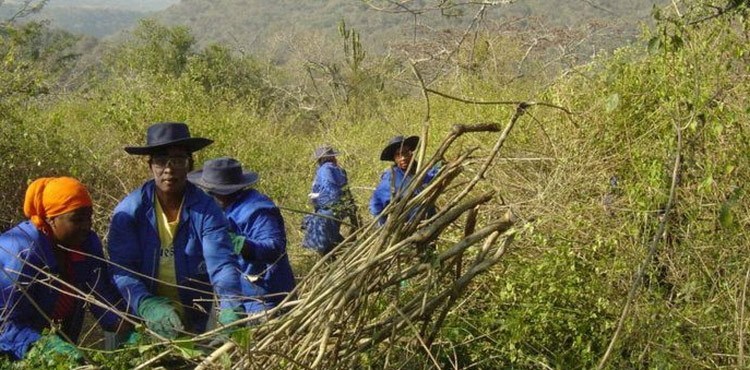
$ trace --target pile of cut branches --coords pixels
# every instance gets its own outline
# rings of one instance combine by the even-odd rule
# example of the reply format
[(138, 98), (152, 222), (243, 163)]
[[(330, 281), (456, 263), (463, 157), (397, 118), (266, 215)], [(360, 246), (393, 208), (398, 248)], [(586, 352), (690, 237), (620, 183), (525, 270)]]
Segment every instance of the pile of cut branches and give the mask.
[[(494, 191), (479, 193), (478, 186), (524, 108), (520, 105), (510, 124), (506, 126), (489, 156), (480, 160), (471, 156), (475, 149), (459, 153), (455, 159), (445, 160), (446, 152), (459, 137), (468, 133), (501, 131), (498, 124), (456, 125), (432, 157), (416, 170), (415, 179), (404, 193), (389, 204), (382, 214), (388, 218), (381, 227), (375, 221), (353, 233), (327, 257), (319, 261), (297, 288), (294, 294), (277, 309), (289, 311), (251, 329), (250, 335), (227, 343), (206, 358), (198, 368), (211, 368), (229, 365), (235, 369), (299, 368), (347, 369), (369, 364), (378, 367), (392, 367), (410, 357), (394, 355), (399, 351), (421, 352), (419, 361), (437, 361), (430, 351), (446, 316), (473, 278), (498, 262), (512, 243), (518, 221), (510, 211), (503, 215), (482, 217), (481, 226), (477, 223), (479, 208), (493, 198)], [(453, 241), (438, 237), (451, 225), (456, 225), (463, 215), (463, 236)], [(422, 191), (415, 191), (428, 171), (438, 163), (443, 164), (435, 177)], [(461, 172), (475, 175), (455, 186), (454, 181)], [(441, 206), (435, 215), (424, 219), (439, 198)]]

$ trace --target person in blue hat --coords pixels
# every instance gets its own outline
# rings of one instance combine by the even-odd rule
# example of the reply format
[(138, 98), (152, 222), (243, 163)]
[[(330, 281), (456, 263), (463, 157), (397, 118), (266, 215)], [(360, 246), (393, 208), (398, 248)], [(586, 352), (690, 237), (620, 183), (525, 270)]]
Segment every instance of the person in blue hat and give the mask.
[(276, 306), (295, 288), (294, 274), (286, 252), (287, 241), (284, 220), (279, 209), (269, 197), (252, 188), (259, 178), (257, 173), (250, 171), (243, 171), (241, 164), (234, 158), (222, 157), (206, 161), (202, 169), (188, 174), (188, 180), (203, 189), (212, 196), (223, 210), (229, 222), (230, 234), (233, 241), (233, 249), (237, 257), (242, 274), (241, 285), (246, 313), (260, 314)]
[[(385, 224), (386, 218), (380, 214), (390, 202), (393, 197), (397, 198), (403, 196), (403, 193), (410, 184), (413, 179), (418, 164), (413, 160), (413, 153), (416, 149), (419, 143), (419, 136), (413, 136), (406, 137), (402, 136), (396, 136), (391, 139), (381, 152), (380, 159), (382, 161), (392, 162), (392, 165), (382, 173), (380, 181), (370, 199), (369, 206), (369, 211), (373, 216), (378, 217), (378, 221), (380, 225)], [(420, 191), (433, 179), (437, 172), (438, 166), (430, 170), (424, 178), (421, 185), (416, 189), (416, 193)], [(427, 218), (435, 214), (435, 208), (430, 206), (422, 217)], [(411, 218), (416, 216), (417, 209), (411, 211)]]
[(126, 302), (130, 311), (143, 319), (149, 329), (164, 338), (172, 339), (183, 333), (201, 333), (205, 330), (214, 295), (219, 297), (219, 323), (227, 324), (237, 320), (242, 307), (239, 298), (241, 294), (239, 269), (227, 229), (229, 225), (220, 207), (207, 194), (186, 179), (194, 163), (192, 153), (210, 145), (212, 140), (191, 136), (186, 123), (165, 122), (151, 125), (147, 130), (146, 145), (125, 147), (128, 154), (148, 156), (148, 168), (153, 178), (126, 196), (116, 207), (113, 214), (108, 235), (108, 250), (114, 273), (114, 280)]
[(306, 248), (316, 251), (322, 256), (328, 253), (344, 239), (340, 231), (342, 220), (349, 220), (353, 228), (359, 228), (356, 206), (348, 186), (348, 178), (345, 170), (338, 165), (337, 157), (340, 153), (328, 145), (323, 145), (315, 150), (313, 158), (317, 163), (316, 173), (309, 196), (310, 201), (314, 208), (315, 215), (306, 215), (303, 219), (303, 227), (305, 233), (302, 245)]

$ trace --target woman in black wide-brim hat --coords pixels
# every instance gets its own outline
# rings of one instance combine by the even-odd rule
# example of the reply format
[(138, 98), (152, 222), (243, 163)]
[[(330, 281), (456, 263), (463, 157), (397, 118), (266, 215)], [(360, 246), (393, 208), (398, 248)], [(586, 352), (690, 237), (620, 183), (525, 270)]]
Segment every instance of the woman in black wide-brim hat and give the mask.
[(258, 181), (257, 173), (250, 171), (243, 171), (241, 164), (234, 158), (222, 157), (206, 161), (202, 169), (188, 174), (188, 180), (202, 188), (213, 197), (222, 208), (229, 222), (231, 239), (243, 276), (240, 283), (243, 295), (243, 304), (247, 313), (261, 313), (277, 306), (295, 287), (295, 280), (286, 250), (287, 241), (284, 220), (278, 208), (271, 198), (250, 187)]
[[(381, 152), (380, 159), (383, 161), (390, 161), (394, 163), (382, 173), (379, 183), (372, 195), (370, 200), (369, 207), (370, 212), (373, 216), (378, 217), (381, 225), (385, 222), (385, 217), (379, 216), (391, 200), (391, 194), (395, 194), (397, 198), (403, 196), (403, 191), (408, 187), (414, 176), (417, 165), (413, 158), (413, 152), (416, 150), (420, 140), (418, 136), (395, 136), (388, 143)], [(438, 170), (431, 170), (424, 178), (421, 186), (417, 188), (416, 192), (419, 192), (435, 175)], [(429, 217), (436, 212), (432, 207), (425, 212), (424, 217)], [(414, 217), (417, 210), (412, 210), (412, 218)]]
[(237, 319), (242, 308), (237, 298), (240, 294), (240, 275), (227, 229), (228, 225), (222, 211), (211, 197), (187, 181), (187, 174), (193, 167), (193, 153), (212, 143), (209, 139), (191, 136), (187, 125), (183, 123), (166, 122), (153, 124), (147, 129), (146, 146), (129, 146), (124, 149), (130, 154), (148, 156), (148, 168), (153, 178), (125, 197), (115, 208), (108, 236), (109, 255), (113, 263), (114, 279), (130, 310), (142, 318), (150, 330), (165, 338), (175, 338), (184, 331), (191, 333), (199, 333), (205, 330), (214, 292), (218, 295), (221, 311), (218, 320), (223, 324)]

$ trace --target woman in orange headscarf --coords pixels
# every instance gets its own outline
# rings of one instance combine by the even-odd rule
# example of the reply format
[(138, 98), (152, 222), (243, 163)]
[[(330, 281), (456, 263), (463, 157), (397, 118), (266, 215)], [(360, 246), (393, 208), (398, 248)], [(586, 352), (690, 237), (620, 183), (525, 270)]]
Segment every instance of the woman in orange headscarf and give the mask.
[[(91, 229), (93, 212), (91, 198), (87, 190), (77, 179), (66, 177), (37, 179), (28, 186), (24, 202), (24, 213), (29, 219), (0, 235), (0, 352), (14, 359), (22, 359), (33, 344), (41, 347), (40, 353), (49, 359), (59, 355), (79, 360), (83, 357), (74, 344), (82, 327), (84, 299), (98, 301), (88, 306), (105, 330), (125, 333), (133, 327), (124, 323), (118, 311), (124, 311), (125, 307), (104, 261), (100, 239)], [(52, 323), (60, 323), (57, 333), (43, 335), (43, 330), (52, 327)]]

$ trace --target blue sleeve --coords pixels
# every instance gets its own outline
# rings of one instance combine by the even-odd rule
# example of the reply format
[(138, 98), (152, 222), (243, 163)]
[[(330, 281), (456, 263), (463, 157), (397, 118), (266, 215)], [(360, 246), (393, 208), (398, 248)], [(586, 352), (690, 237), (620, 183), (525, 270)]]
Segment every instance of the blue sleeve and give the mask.
[(369, 207), (370, 212), (373, 216), (377, 216), (380, 214), (390, 201), (390, 193), (391, 171), (387, 169), (381, 176), (380, 182), (373, 193), (370, 200)]
[[(3, 329), (1, 334), (0, 332), (0, 352), (10, 353), (15, 359), (22, 359), (33, 343), (34, 343), (41, 338), (41, 334), (36, 330), (31, 327), (18, 322), (12, 319), (8, 319), (3, 322)], [(30, 306), (29, 309), (34, 310)]]
[(116, 207), (109, 230), (108, 239), (108, 248), (114, 282), (132, 313), (137, 314), (137, 308), (142, 299), (151, 295), (148, 289), (141, 279), (133, 271), (140, 271), (140, 263), (143, 259), (143, 250), (138, 241), (138, 233), (134, 207), (128, 207), (129, 196)]
[(26, 285), (35, 274), (28, 265), (35, 262), (28, 260), (28, 264), (22, 261), (27, 261), (28, 250), (24, 251), (17, 256), (12, 254), (0, 244), (0, 286), (1, 290), (0, 295), (0, 352), (7, 352), (17, 359), (22, 359), (31, 345), (41, 337), (41, 333), (32, 325), (32, 315), (38, 315), (38, 311), (33, 307), (17, 287), (22, 284)]
[(317, 172), (315, 181), (316, 185), (316, 191), (320, 194), (314, 201), (314, 205), (316, 209), (323, 208), (329, 208), (339, 201), (342, 195), (341, 184), (337, 183), (336, 168), (328, 166), (321, 166)]
[(203, 252), (210, 281), (220, 301), (220, 308), (236, 308), (240, 306), (240, 302), (238, 298), (241, 294), (239, 268), (228, 233), (228, 223), (221, 209), (214, 202), (206, 208), (201, 228)]
[(247, 237), (246, 242), (250, 245), (252, 259), (264, 263), (274, 263), (281, 256), (286, 253), (286, 236), (283, 218), (278, 208), (264, 208), (253, 213), (241, 232)]
[(437, 175), (442, 165), (442, 162), (438, 162), (430, 168), (427, 172), (423, 181), (423, 184), (427, 184), (433, 180)]
[(96, 305), (90, 305), (90, 311), (105, 330), (111, 331), (115, 331), (120, 323), (121, 317), (115, 313), (115, 310), (120, 311), (124, 311), (126, 307), (119, 292), (114, 284), (111, 272), (103, 261), (103, 257), (101, 241), (96, 234), (92, 233), (88, 249), (88, 253), (98, 258), (89, 258), (92, 273), (88, 276), (87, 281), (88, 285), (96, 296), (97, 300), (107, 305), (110, 309), (106, 309)]

